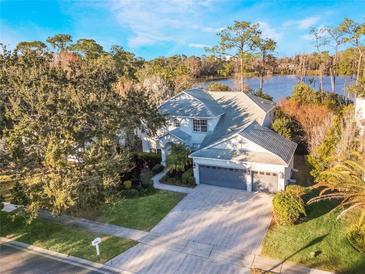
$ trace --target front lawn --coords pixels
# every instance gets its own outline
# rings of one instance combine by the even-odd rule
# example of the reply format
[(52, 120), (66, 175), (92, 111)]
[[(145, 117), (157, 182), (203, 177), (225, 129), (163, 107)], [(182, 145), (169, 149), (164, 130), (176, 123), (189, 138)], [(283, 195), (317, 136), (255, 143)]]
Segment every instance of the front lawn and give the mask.
[[(132, 240), (109, 236), (101, 235), (74, 228), (71, 228), (39, 219), (34, 220), (30, 225), (26, 224), (23, 218), (17, 216), (13, 222), (11, 214), (3, 212), (0, 212), (0, 236), (6, 237), (18, 241), (33, 245), (50, 250), (100, 263), (104, 263), (114, 257), (131, 247), (136, 243)], [(100, 257), (96, 255), (95, 247), (91, 245), (91, 241), (97, 237), (102, 237), (102, 242), (100, 245)]]
[(329, 211), (333, 208), (334, 204), (328, 201), (324, 201), (319, 203), (307, 206), (308, 220), (300, 224), (293, 226), (279, 226), (273, 223), (264, 239), (262, 253), (263, 255), (304, 264), (310, 267), (324, 269), (334, 271), (341, 273), (365, 273), (365, 256), (354, 250), (348, 242), (345, 235), (347, 226), (340, 220), (336, 220), (338, 213)]
[(154, 227), (186, 194), (167, 191), (156, 190), (155, 192), (149, 195), (132, 198), (124, 198), (117, 202), (112, 206), (107, 206), (101, 211), (100, 216), (95, 218), (98, 222), (108, 223), (131, 228), (148, 231)]

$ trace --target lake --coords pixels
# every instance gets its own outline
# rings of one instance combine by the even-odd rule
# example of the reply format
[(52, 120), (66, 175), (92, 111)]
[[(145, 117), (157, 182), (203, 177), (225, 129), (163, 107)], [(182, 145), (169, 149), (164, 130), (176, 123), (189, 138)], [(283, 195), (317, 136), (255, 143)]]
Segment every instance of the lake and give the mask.
[[(291, 95), (294, 84), (295, 85), (299, 82), (299, 78), (294, 75), (277, 75), (273, 76), (269, 76), (265, 77), (263, 89), (265, 93), (267, 93), (271, 95), (275, 101), (279, 101), (279, 100)], [(336, 79), (336, 84), (335, 91), (339, 94), (345, 96), (345, 87), (349, 86), (354, 80), (354, 79), (348, 76), (338, 76)], [(259, 87), (259, 77), (254, 77), (252, 78), (246, 78), (245, 83), (254, 90), (257, 90)], [(306, 77), (304, 81), (307, 84), (311, 85), (314, 89), (319, 90), (319, 77)], [(227, 85), (234, 89), (235, 83), (234, 79), (224, 79), (222, 80), (212, 81), (215, 82), (219, 82), (223, 84)], [(331, 91), (331, 84), (329, 76), (324, 76), (324, 90)], [(202, 84), (203, 87), (206, 88), (210, 82), (209, 81)], [(310, 82), (311, 78), (314, 80)]]

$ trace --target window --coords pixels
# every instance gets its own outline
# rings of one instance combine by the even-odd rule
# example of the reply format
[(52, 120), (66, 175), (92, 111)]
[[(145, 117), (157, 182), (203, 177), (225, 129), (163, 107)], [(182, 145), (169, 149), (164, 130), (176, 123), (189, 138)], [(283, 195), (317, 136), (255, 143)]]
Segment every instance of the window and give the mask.
[(174, 127), (180, 127), (180, 121), (178, 119), (174, 119), (173, 123)]
[(193, 119), (193, 131), (196, 132), (207, 132), (208, 127), (207, 122), (207, 120), (205, 119)]

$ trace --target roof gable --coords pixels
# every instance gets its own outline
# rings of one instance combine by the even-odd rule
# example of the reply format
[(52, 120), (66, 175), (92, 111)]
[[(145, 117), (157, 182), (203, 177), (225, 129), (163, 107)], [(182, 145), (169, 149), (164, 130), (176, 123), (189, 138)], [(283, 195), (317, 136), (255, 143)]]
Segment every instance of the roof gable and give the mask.
[(278, 156), (282, 159), (287, 163), (289, 163), (296, 149), (297, 144), (287, 139), (268, 128), (263, 127), (254, 122), (239, 133), (243, 137), (253, 142), (269, 151), (274, 154)]

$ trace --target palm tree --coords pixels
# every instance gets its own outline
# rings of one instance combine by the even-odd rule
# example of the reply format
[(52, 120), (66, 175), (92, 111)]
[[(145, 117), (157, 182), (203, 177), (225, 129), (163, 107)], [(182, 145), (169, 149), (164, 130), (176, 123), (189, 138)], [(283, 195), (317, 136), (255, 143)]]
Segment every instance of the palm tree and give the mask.
[(365, 169), (364, 158), (362, 157), (359, 161), (347, 160), (321, 173), (318, 178), (318, 183), (313, 187), (318, 188), (323, 188), (317, 197), (312, 198), (308, 203), (310, 204), (316, 202), (324, 200), (331, 200), (336, 199), (341, 201), (337, 207), (341, 207), (342, 211), (338, 217), (339, 218), (347, 213), (356, 209), (360, 209), (361, 215), (359, 222), (361, 223), (365, 215)]
[(171, 151), (167, 158), (167, 167), (169, 172), (184, 172), (189, 165), (191, 165), (191, 158), (189, 158), (190, 150), (190, 149), (183, 144), (172, 144), (171, 147)]

